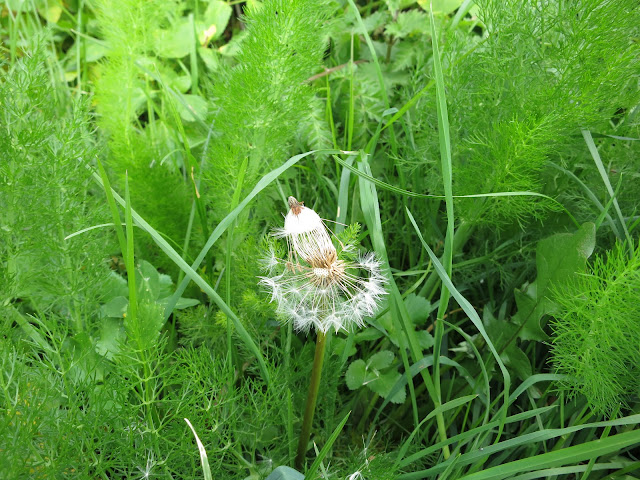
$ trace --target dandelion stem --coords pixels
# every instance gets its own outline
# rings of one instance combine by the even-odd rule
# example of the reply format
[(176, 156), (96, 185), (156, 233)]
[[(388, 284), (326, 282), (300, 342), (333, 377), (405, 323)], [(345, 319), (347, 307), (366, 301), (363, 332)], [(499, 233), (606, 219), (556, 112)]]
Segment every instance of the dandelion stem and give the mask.
[(318, 330), (313, 366), (306, 404), (304, 417), (299, 441), (297, 454), (295, 462), (295, 466), (298, 470), (302, 470), (305, 455), (310, 436), (320, 382), (324, 357), (326, 334)]

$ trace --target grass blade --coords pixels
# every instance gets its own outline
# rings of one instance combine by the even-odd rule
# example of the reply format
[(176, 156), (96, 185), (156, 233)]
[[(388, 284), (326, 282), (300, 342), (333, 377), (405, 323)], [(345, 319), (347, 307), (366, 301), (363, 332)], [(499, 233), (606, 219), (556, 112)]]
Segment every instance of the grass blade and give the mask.
[[(477, 313), (473, 307), (456, 288), (451, 281), (444, 268), (437, 257), (425, 241), (419, 229), (411, 212), (407, 208), (407, 214), (422, 244), (432, 261), (435, 269), (441, 280), (447, 287), (461, 307), (478, 330), (487, 343), (502, 373), (504, 381), (504, 391), (503, 422), (506, 417), (507, 410), (509, 403), (509, 393), (511, 380), (510, 375), (500, 357), (495, 347), (488, 336), (481, 320)], [(498, 439), (502, 430), (503, 426), (501, 423), (498, 436)]]
[(550, 468), (583, 461), (612, 453), (618, 453), (629, 447), (640, 444), (640, 430), (634, 430), (603, 439), (597, 440), (551, 452), (493, 467), (461, 478), (467, 480), (498, 480), (511, 477), (517, 473), (544, 468)]
[[(445, 195), (423, 194), (415, 193), (386, 183), (366, 173), (359, 170), (355, 167), (336, 156), (332, 156), (338, 163), (360, 177), (365, 179), (379, 187), (397, 194), (415, 198), (445, 199)], [(497, 192), (476, 194), (460, 195), (452, 195), (452, 198), (481, 198), (492, 197), (515, 196), (530, 196), (541, 197), (551, 201), (564, 208), (559, 202), (551, 197), (537, 192), (529, 191), (510, 191), (508, 192)]]
[[(531, 480), (539, 478), (544, 478), (557, 477), (561, 475), (567, 475), (581, 473), (587, 471), (588, 465), (574, 465), (567, 467), (559, 467), (540, 470), (517, 476), (512, 478), (512, 480)], [(594, 464), (591, 471), (610, 470), (619, 470), (629, 465), (628, 463), (620, 462), (610, 462), (608, 463), (602, 463)], [(636, 462), (636, 468), (640, 468), (640, 462)], [(612, 475), (608, 478), (614, 478)]]
[(560, 381), (567, 377), (561, 374), (537, 374), (529, 377), (519, 385), (509, 397), (509, 404), (513, 403), (522, 393), (535, 384), (541, 382), (545, 382)]
[(605, 217), (616, 237), (622, 240), (622, 238), (617, 226), (608, 212), (608, 209), (604, 207), (589, 187), (572, 172), (552, 162), (548, 162), (548, 165), (562, 172), (578, 184), (585, 192), (585, 193), (592, 202)]
[[(473, 395), (469, 395), (454, 399), (436, 408), (429, 413), (412, 432), (399, 450), (395, 465), (396, 467), (400, 464), (410, 445), (415, 435), (421, 431), (420, 428), (425, 422), (434, 417), (476, 399), (479, 395), (475, 394)], [(454, 461), (457, 461), (457, 456)]]
[[(432, 5), (430, 4), (429, 12), (433, 52), (433, 61), (436, 85), (436, 99), (442, 178), (445, 195), (445, 202), (447, 218), (447, 228), (444, 243), (444, 250), (442, 262), (448, 276), (452, 277), (452, 262), (454, 245), (455, 221), (453, 206), (451, 144), (447, 105), (443, 74), (438, 43), (438, 35), (436, 31)], [(449, 306), (450, 293), (444, 282), (440, 292), (440, 299), (435, 323), (434, 342), (434, 383), (439, 401), (441, 401), (440, 372), (439, 358), (443, 340), (444, 332), (443, 319)]]
[[(390, 109), (390, 104), (385, 85), (382, 70), (378, 60), (378, 56), (373, 43), (361, 16), (358, 8), (354, 1), (355, 0), (347, 0), (354, 13), (359, 26), (361, 29), (371, 55), (375, 68), (382, 98), (386, 110)], [(397, 144), (394, 129), (392, 128), (389, 130), (390, 134), (390, 143), (393, 154), (397, 155)], [(399, 120), (403, 123), (403, 118)]]
[[(620, 438), (622, 434), (558, 450), (548, 453), (491, 468), (463, 477), (472, 480), (506, 478), (516, 473), (539, 468), (549, 468), (599, 456), (616, 451), (615, 449), (607, 450), (614, 442), (620, 449), (640, 443), (640, 430), (637, 429), (626, 433), (635, 435)], [(478, 464), (482, 460), (496, 453), (561, 437), (589, 428), (599, 428), (611, 426), (623, 426), (636, 425), (640, 423), (640, 415), (634, 415), (610, 421), (590, 423), (558, 429), (547, 429), (523, 435), (476, 450), (463, 454), (458, 461), (459, 466)], [(443, 471), (448, 467), (449, 461), (439, 464), (429, 469), (400, 476), (403, 480), (427, 478), (435, 475)], [(487, 471), (493, 471), (498, 475), (482, 476)], [(509, 469), (501, 470), (507, 465), (513, 465)], [(599, 448), (603, 443), (609, 447)], [(582, 456), (586, 450), (590, 452), (584, 456)], [(544, 461), (539, 461), (542, 457), (546, 457)], [(618, 437), (617, 441), (611, 440)]]
[(132, 213), (128, 177), (128, 171), (125, 174), (125, 212), (126, 234), (126, 246), (125, 261), (127, 272), (129, 296), (129, 306), (128, 313), (131, 323), (135, 325), (137, 322), (137, 291), (136, 287), (134, 249), (133, 226)]
[(187, 418), (183, 418), (191, 430), (195, 438), (198, 448), (202, 467), (205, 480), (212, 480), (212, 476), (208, 459), (206, 451), (195, 430), (190, 421)]
[[(388, 256), (382, 231), (379, 203), (375, 186), (361, 178), (359, 184), (362, 209), (370, 232), (374, 249), (380, 256), (387, 269), (389, 268)], [(418, 362), (424, 357), (405, 304), (393, 276), (388, 276), (390, 291), (390, 307), (401, 327), (407, 339), (413, 362)], [(441, 402), (437, 398), (432, 376), (424, 369), (420, 372), (435, 409), (439, 407)], [(446, 432), (444, 428), (444, 419), (440, 413), (436, 417), (438, 424), (439, 437), (442, 441), (446, 441)], [(360, 169), (370, 176), (371, 171), (364, 155), (359, 165)], [(448, 457), (448, 446), (444, 445), (442, 453)], [(412, 402), (416, 404), (416, 400), (412, 394)]]
[(633, 240), (629, 233), (622, 213), (620, 208), (613, 188), (611, 184), (600, 156), (591, 134), (589, 130), (582, 130), (582, 134), (589, 150), (597, 167), (599, 173), (603, 181), (610, 196), (613, 200), (613, 204), (622, 228), (629, 245), (630, 250), (634, 251)]
[(112, 215), (117, 236), (123, 257), (126, 255), (126, 241), (124, 231), (122, 227), (122, 220), (115, 201), (111, 192), (112, 191), (109, 179), (103, 166), (99, 159), (95, 159), (97, 164), (100, 176), (107, 200), (108, 205)]
[(349, 417), (351, 412), (349, 411), (340, 423), (334, 430), (324, 446), (321, 450), (312, 464), (306, 473), (305, 477), (310, 479), (314, 478), (315, 473), (318, 469), (322, 461), (326, 456), (333, 445), (338, 436), (341, 432)]
[[(458, 450), (462, 446), (468, 443), (480, 434), (499, 426), (499, 422), (495, 420), (447, 439), (447, 444), (452, 444), (457, 443)], [(505, 424), (520, 422), (545, 413), (557, 407), (552, 405), (531, 410), (507, 417)], [(400, 463), (400, 467), (404, 468), (422, 458), (432, 454), (442, 448), (441, 442), (429, 446), (420, 451), (413, 454), (406, 458)]]

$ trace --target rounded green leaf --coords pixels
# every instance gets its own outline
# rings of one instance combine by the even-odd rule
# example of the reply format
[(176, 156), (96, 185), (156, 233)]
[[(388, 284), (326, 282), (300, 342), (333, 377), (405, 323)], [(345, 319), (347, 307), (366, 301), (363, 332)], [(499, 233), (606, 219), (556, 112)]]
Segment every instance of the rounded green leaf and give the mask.
[(186, 56), (190, 53), (193, 44), (196, 40), (194, 30), (192, 23), (188, 18), (185, 18), (173, 25), (171, 29), (161, 31), (156, 42), (157, 52), (160, 57), (169, 58), (182, 58)]
[(383, 350), (371, 356), (367, 364), (367, 370), (372, 369), (377, 370), (381, 370), (386, 368), (390, 366), (394, 359), (394, 355), (391, 351)]
[(365, 362), (360, 359), (351, 363), (348, 368), (345, 377), (347, 385), (350, 390), (355, 390), (359, 388), (364, 384), (365, 378), (366, 369)]

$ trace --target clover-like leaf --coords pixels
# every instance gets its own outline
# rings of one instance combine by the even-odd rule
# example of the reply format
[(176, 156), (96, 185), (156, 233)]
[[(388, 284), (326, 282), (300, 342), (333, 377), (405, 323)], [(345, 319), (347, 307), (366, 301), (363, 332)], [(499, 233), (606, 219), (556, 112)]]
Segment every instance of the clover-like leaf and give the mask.
[(367, 363), (367, 370), (371, 369), (374, 370), (381, 370), (386, 368), (390, 366), (394, 358), (394, 354), (390, 351), (384, 350), (372, 355)]
[(366, 372), (366, 366), (364, 360), (358, 359), (350, 364), (345, 375), (347, 385), (350, 390), (355, 390), (359, 388), (364, 384)]

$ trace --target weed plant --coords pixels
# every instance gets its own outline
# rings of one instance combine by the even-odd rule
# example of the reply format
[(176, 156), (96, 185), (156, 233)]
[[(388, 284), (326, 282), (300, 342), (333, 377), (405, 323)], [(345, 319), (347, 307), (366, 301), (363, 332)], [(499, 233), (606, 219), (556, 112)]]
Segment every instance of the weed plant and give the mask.
[[(3, 58), (0, 70), (0, 478), (281, 478), (418, 479), (636, 478), (638, 466), (638, 353), (640, 88), (638, 83), (640, 10), (630, 1), (441, 1), (267, 0), (263, 2), (95, 0), (77, 2), (14, 0), (3, 3), (0, 18)], [(314, 356), (313, 340), (292, 328), (258, 284), (267, 236), (282, 223), (289, 195), (306, 202), (332, 231), (336, 248), (355, 243), (376, 254), (386, 278), (380, 309), (362, 328), (327, 334), (323, 370), (309, 443), (297, 444)], [(300, 474), (278, 468), (292, 464), (299, 449)]]

